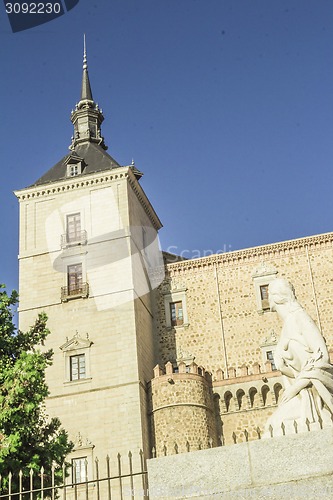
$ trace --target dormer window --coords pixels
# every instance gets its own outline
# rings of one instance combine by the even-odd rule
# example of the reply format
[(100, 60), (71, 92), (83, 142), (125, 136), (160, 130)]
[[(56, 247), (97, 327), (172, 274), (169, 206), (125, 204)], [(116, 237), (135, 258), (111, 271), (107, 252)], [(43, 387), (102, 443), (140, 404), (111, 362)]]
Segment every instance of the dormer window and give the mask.
[(67, 177), (73, 177), (81, 174), (83, 170), (85, 163), (84, 165), (84, 160), (74, 152), (72, 152), (65, 161), (65, 163), (67, 166)]
[(74, 164), (69, 164), (67, 168), (67, 176), (69, 177), (73, 177), (78, 175), (82, 173), (81, 162)]

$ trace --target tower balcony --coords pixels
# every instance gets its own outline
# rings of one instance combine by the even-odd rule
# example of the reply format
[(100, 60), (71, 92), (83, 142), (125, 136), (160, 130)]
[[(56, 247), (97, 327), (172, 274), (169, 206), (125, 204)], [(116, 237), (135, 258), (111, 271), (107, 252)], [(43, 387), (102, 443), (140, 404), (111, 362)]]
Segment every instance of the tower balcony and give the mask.
[(61, 301), (63, 302), (67, 302), (68, 300), (80, 298), (87, 298), (89, 295), (89, 284), (87, 283), (80, 283), (80, 284), (68, 286), (61, 287)]
[(69, 234), (66, 233), (61, 235), (61, 247), (62, 249), (78, 245), (85, 245), (87, 242), (87, 231), (85, 230), (81, 230), (83, 231), (79, 231), (73, 235)]

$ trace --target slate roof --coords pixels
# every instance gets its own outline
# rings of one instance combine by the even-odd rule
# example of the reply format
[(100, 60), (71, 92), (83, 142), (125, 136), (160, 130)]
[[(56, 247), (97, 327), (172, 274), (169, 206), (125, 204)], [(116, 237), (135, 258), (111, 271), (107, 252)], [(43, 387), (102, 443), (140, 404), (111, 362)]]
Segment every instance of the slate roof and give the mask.
[(41, 185), (61, 180), (67, 178), (67, 165), (70, 161), (71, 157), (79, 157), (84, 160), (82, 173), (78, 175), (78, 177), (96, 172), (104, 171), (116, 168), (121, 167), (103, 148), (96, 144), (91, 142), (87, 142), (79, 145), (75, 148), (76, 149), (65, 156), (34, 183), (32, 186)]

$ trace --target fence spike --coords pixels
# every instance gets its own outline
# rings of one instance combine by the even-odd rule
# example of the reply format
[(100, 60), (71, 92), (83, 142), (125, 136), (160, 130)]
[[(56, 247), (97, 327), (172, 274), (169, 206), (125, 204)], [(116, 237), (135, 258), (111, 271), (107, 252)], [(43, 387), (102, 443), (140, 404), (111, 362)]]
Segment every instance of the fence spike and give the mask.
[(55, 471), (56, 467), (55, 466), (55, 462), (52, 463), (51, 472), (51, 478), (52, 496), (52, 500), (55, 500)]
[(202, 444), (201, 440), (199, 440), (198, 445), (198, 450), (201, 450), (202, 448)]
[[(133, 471), (132, 454), (130, 450), (128, 454), (129, 463), (129, 467), (130, 485), (131, 499), (134, 500), (134, 486), (133, 475)], [(142, 457), (141, 460), (142, 462)]]
[(23, 472), (24, 471), (20, 470), (18, 475), (19, 477), (19, 492), (21, 495), (22, 491), (22, 484)]
[(12, 492), (12, 490), (11, 492), (12, 480), (12, 472), (9, 472), (8, 477), (8, 492), (10, 496)]
[(319, 414), (318, 421), (321, 429), (323, 429), (323, 421), (320, 415)]
[(186, 449), (188, 453), (190, 450), (190, 445), (188, 439), (186, 442)]
[(269, 427), (270, 436), (272, 439), (273, 435), (273, 428), (271, 424)]
[(175, 453), (178, 454), (178, 446), (176, 442), (175, 441), (174, 447)]
[(167, 454), (167, 448), (165, 444), (164, 443), (163, 450), (164, 456), (168, 455)]
[(106, 465), (107, 473), (108, 495), (108, 500), (111, 500), (111, 478), (110, 480), (111, 475), (110, 462), (110, 458), (108, 454), (106, 457)]
[(308, 418), (306, 418), (305, 423), (307, 427), (307, 430), (310, 431), (310, 422)]
[(298, 432), (298, 425), (295, 419), (293, 423), (293, 424), (295, 431), (296, 435)]
[(237, 442), (237, 437), (234, 431), (232, 435), (232, 437), (235, 445)]
[(249, 434), (246, 428), (244, 431), (244, 433), (246, 442), (248, 442)]
[(261, 439), (261, 431), (259, 425), (256, 429), (257, 435), (258, 435), (258, 439)]
[(283, 436), (285, 436), (285, 425), (282, 421), (281, 426)]

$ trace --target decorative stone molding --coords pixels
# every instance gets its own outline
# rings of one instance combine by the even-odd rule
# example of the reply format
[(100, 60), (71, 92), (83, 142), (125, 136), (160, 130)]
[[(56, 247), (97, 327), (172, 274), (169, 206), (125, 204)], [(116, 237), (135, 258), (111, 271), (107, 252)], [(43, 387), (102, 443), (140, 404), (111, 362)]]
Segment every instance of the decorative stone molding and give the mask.
[(90, 174), (84, 174), (77, 176), (67, 178), (60, 181), (54, 181), (41, 185), (33, 186), (21, 190), (13, 191), (19, 201), (22, 201), (54, 195), (62, 192), (71, 191), (85, 187), (99, 184), (103, 184), (126, 179), (129, 183), (149, 218), (154, 228), (158, 231), (162, 226), (162, 224), (140, 185), (136, 179), (131, 166), (120, 167), (101, 172), (97, 172)]
[(265, 259), (278, 258), (283, 255), (302, 253), (305, 252), (305, 246), (315, 249), (324, 245), (326, 246), (333, 247), (333, 232), (307, 237), (271, 244), (245, 249), (222, 253), (196, 259), (191, 259), (168, 264), (166, 265), (171, 277), (174, 273), (179, 274), (190, 269), (206, 267), (213, 267), (214, 265), (229, 266), (238, 265), (242, 262), (256, 262)]
[(85, 449), (93, 449), (95, 445), (93, 445), (93, 444), (86, 436), (84, 439), (82, 435), (79, 431), (78, 433), (73, 441), (74, 443), (74, 450)]
[(265, 276), (268, 276), (277, 274), (277, 270), (274, 266), (263, 261), (262, 261), (258, 267), (253, 271), (252, 276), (254, 278)]
[[(65, 384), (82, 383), (86, 382), (91, 380), (90, 369), (90, 349), (93, 343), (89, 338), (89, 334), (87, 333), (85, 338), (81, 337), (77, 331), (74, 336), (69, 339), (67, 337), (66, 341), (60, 348), (63, 353), (64, 357), (64, 366), (65, 370), (64, 374)], [(85, 377), (81, 379), (77, 380), (71, 380), (71, 356), (84, 355), (85, 361)]]
[(182, 349), (182, 347), (181, 346), (178, 352), (177, 363), (178, 365), (180, 362), (184, 362), (186, 367), (187, 366), (190, 365), (195, 364), (194, 362), (195, 356), (194, 356), (189, 352)]
[(74, 336), (70, 339), (67, 338), (66, 342), (61, 346), (60, 345), (60, 349), (64, 352), (71, 351), (71, 350), (84, 349), (89, 348), (92, 344), (93, 343), (89, 338), (89, 334), (87, 333), (85, 338), (80, 337), (79, 333), (77, 331)]

